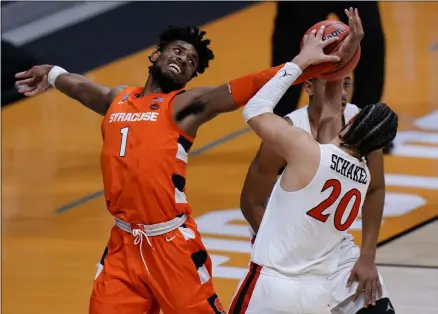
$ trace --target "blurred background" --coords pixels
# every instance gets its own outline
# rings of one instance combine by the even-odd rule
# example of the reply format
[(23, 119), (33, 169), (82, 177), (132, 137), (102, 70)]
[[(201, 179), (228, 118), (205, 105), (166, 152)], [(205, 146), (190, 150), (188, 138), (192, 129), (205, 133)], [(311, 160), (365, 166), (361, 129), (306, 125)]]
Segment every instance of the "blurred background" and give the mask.
[[(400, 116), (400, 130), (392, 148), (385, 157), (385, 173), (387, 192), (377, 260), (397, 314), (437, 314), (438, 308), (438, 87), (438, 2), (219, 2), (30, 2), (2, 1), (1, 5), (2, 45), (2, 274), (2, 314), (86, 313), (94, 275), (113, 222), (104, 206), (99, 161), (101, 144), (100, 117), (54, 90), (49, 90), (33, 98), (21, 99), (14, 87), (14, 74), (37, 64), (55, 64), (109, 86), (128, 84), (143, 86), (149, 64), (148, 57), (161, 31), (169, 25), (198, 25), (206, 30), (216, 57), (205, 74), (192, 81), (189, 86), (220, 84), (233, 78), (291, 60), (296, 55), (301, 36), (313, 24), (328, 17), (344, 20), (342, 9), (352, 4), (359, 8), (365, 30), (362, 58), (353, 76), (355, 82), (351, 102), (361, 106), (381, 100), (391, 105)], [(188, 169), (188, 195), (204, 242), (213, 258), (216, 289), (226, 307), (248, 263), (249, 247), (247, 229), (239, 209), (239, 196), (247, 169), (259, 145), (259, 139), (246, 129), (240, 111), (221, 116), (203, 127), (199, 133)], [(298, 87), (290, 90), (276, 110), (278, 114), (284, 114), (307, 103), (309, 97)], [(360, 217), (351, 230), (357, 243), (361, 244), (361, 222)], [(210, 189), (205, 180), (216, 183), (219, 188)]]

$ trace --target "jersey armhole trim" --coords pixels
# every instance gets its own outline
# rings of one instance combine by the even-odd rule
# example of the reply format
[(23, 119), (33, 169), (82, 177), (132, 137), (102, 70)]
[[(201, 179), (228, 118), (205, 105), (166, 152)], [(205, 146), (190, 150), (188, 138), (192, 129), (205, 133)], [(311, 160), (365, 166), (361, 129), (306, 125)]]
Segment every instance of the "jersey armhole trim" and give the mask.
[[(116, 101), (118, 101), (117, 102), (121, 100), (122, 94), (126, 93), (128, 89), (129, 90), (132, 90), (128, 92), (130, 93), (134, 90), (140, 88), (138, 87), (127, 86), (124, 88), (119, 92), (117, 94), (114, 98), (112, 102), (110, 104), (108, 108), (108, 112), (110, 107), (111, 108)], [(121, 86), (123, 86), (122, 84)]]
[(289, 115), (285, 115), (287, 116), (284, 116), (284, 120), (286, 120), (286, 122), (292, 126), (294, 126), (294, 125), (293, 121)]
[(170, 98), (167, 112), (168, 110), (168, 118), (171, 124), (176, 131), (187, 139), (191, 141), (192, 142), (194, 141), (195, 137), (191, 136), (184, 131), (178, 126), (174, 120), (172, 115), (174, 102), (176, 96), (180, 94), (185, 92), (185, 90), (179, 90), (173, 94), (171, 100)]
[(285, 172), (285, 170), (278, 179), (279, 190), (282, 194), (289, 195), (300, 192), (304, 191), (304, 190), (309, 188), (315, 181), (319, 173), (320, 173), (323, 162), (323, 158), (324, 158), (323, 154), (323, 150), (322, 145), (318, 143), (319, 152), (320, 152), (319, 158), (319, 162), (317, 170), (314, 175), (312, 179), (307, 185), (300, 189), (295, 191), (287, 191), (282, 188), (281, 184), (281, 180)]

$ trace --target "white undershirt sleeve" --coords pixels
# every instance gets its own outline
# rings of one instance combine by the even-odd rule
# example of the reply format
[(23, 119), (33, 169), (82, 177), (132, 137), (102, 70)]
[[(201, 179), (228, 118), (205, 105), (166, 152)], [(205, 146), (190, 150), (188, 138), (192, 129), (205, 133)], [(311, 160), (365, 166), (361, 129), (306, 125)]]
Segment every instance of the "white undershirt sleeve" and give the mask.
[(271, 112), (272, 114), (274, 108), (294, 81), (302, 74), (302, 71), (298, 65), (288, 62), (277, 72), (275, 76), (266, 83), (250, 100), (243, 110), (243, 115), (246, 122), (252, 118), (262, 114)]

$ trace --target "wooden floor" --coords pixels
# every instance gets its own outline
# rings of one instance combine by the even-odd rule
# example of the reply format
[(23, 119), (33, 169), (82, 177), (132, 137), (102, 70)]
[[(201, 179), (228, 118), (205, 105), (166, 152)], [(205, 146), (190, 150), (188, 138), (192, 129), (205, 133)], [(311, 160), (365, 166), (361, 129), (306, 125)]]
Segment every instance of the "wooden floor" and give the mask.
[[(106, 243), (112, 220), (106, 211), (100, 191), (102, 187), (99, 162), (101, 118), (53, 90), (34, 98), (25, 100), (2, 111), (2, 313), (7, 314), (69, 314), (86, 313), (96, 264)], [(385, 159), (388, 196), (380, 239), (384, 241), (438, 215), (438, 32), (438, 3), (426, 2), (409, 3), (381, 2), (382, 16), (387, 43), (386, 81), (384, 99), (400, 114), (401, 124), (395, 154)], [(260, 142), (252, 133), (241, 131), (245, 126), (239, 111), (218, 118), (204, 127), (199, 134), (189, 168), (188, 192), (200, 228), (215, 263), (214, 275), (217, 291), (226, 306), (248, 261), (247, 231), (238, 208), (239, 194), (247, 168)], [(381, 269), (398, 314), (435, 314), (438, 307), (438, 224), (433, 223), (379, 248), (378, 261), (385, 264)], [(219, 84), (231, 78), (267, 67), (270, 59), (270, 39), (275, 8), (273, 3), (261, 3), (205, 26), (212, 40), (217, 58), (203, 77), (195, 80), (192, 85)], [(105, 84), (143, 84), (146, 76), (148, 50), (109, 64), (88, 74), (90, 78)], [(361, 223), (359, 219), (352, 231), (359, 244)], [(206, 180), (216, 183), (221, 189), (209, 189)]]

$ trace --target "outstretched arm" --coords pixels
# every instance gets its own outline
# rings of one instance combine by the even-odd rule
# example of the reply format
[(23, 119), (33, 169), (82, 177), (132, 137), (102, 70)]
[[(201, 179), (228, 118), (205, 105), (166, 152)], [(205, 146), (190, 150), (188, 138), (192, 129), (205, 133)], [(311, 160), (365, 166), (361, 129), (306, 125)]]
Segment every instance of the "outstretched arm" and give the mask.
[(331, 142), (338, 134), (342, 128), (343, 113), (342, 110), (342, 98), (343, 80), (339, 80), (335, 81), (326, 81), (325, 86), (322, 109), (321, 108), (320, 119), (318, 124), (317, 135), (317, 141), (321, 144), (325, 144)]
[(96, 83), (81, 75), (65, 72), (61, 68), (50, 65), (39, 65), (31, 68), (30, 70), (16, 74), (16, 78), (22, 79), (16, 82), (19, 92), (27, 96), (33, 96), (45, 90), (53, 84), (60, 91), (69, 97), (78, 101), (88, 108), (104, 116), (114, 99), (126, 86), (118, 86), (114, 88), (110, 88)]
[(302, 68), (312, 64), (318, 64), (325, 61), (336, 61), (335, 56), (328, 56), (324, 54), (323, 49), (331, 40), (323, 41), (322, 38), (324, 28), (322, 27), (316, 34), (314, 31), (303, 39), (303, 47), (300, 54), (294, 59), (294, 63), (288, 63), (267, 83), (266, 83), (248, 103), (245, 107), (243, 112), (245, 119), (250, 126), (264, 142), (268, 146), (277, 154), (289, 163), (297, 156), (296, 151), (305, 150), (311, 138), (309, 134), (301, 129), (291, 126), (283, 119), (272, 113), (273, 109), (290, 86), (302, 73)]
[[(234, 111), (243, 106), (279, 71), (285, 66), (285, 64), (259, 72), (251, 74), (235, 79), (216, 87), (197, 87), (179, 95), (175, 99), (174, 106), (180, 112), (186, 108), (192, 106), (201, 109), (194, 122), (196, 124), (195, 129), (222, 113)], [(313, 67), (311, 71), (305, 71), (290, 85), (298, 84), (325, 72), (330, 65), (326, 63), (316, 67)], [(308, 65), (303, 64), (299, 64), (304, 68)]]
[[(337, 81), (327, 81), (326, 83), (324, 95), (324, 102), (322, 109), (318, 126), (317, 137), (317, 141), (322, 144), (331, 142), (338, 134), (342, 128), (342, 119), (343, 115), (342, 110), (342, 80)], [(353, 10), (351, 7), (349, 10), (344, 10), (349, 19), (350, 34), (353, 36), (348, 36), (345, 41), (346, 45), (341, 47), (339, 54), (349, 54), (352, 52), (351, 47), (353, 45), (348, 45), (349, 41), (354, 37), (360, 39), (364, 37), (363, 29), (357, 9)]]
[[(236, 110), (238, 108), (245, 105), (268, 81), (274, 77), (277, 72), (285, 66), (284, 64), (256, 73), (251, 74), (232, 80), (225, 84), (215, 87), (203, 87), (195, 88), (186, 93), (182, 94), (178, 96), (179, 100), (175, 99), (175, 102), (179, 102), (178, 108), (184, 108), (191, 105), (202, 108), (202, 112), (196, 120), (197, 127), (219, 114)], [(363, 35), (363, 31), (355, 31), (360, 23), (360, 19), (357, 10), (355, 12), (351, 7), (350, 11), (346, 10), (346, 13), (349, 18), (350, 33), (341, 45), (339, 51), (333, 55), (338, 58), (330, 61), (337, 62), (346, 60), (350, 60), (358, 48)], [(313, 63), (311, 67), (302, 67), (303, 72), (291, 85), (298, 84), (322, 74), (331, 68), (330, 62), (317, 64)]]

